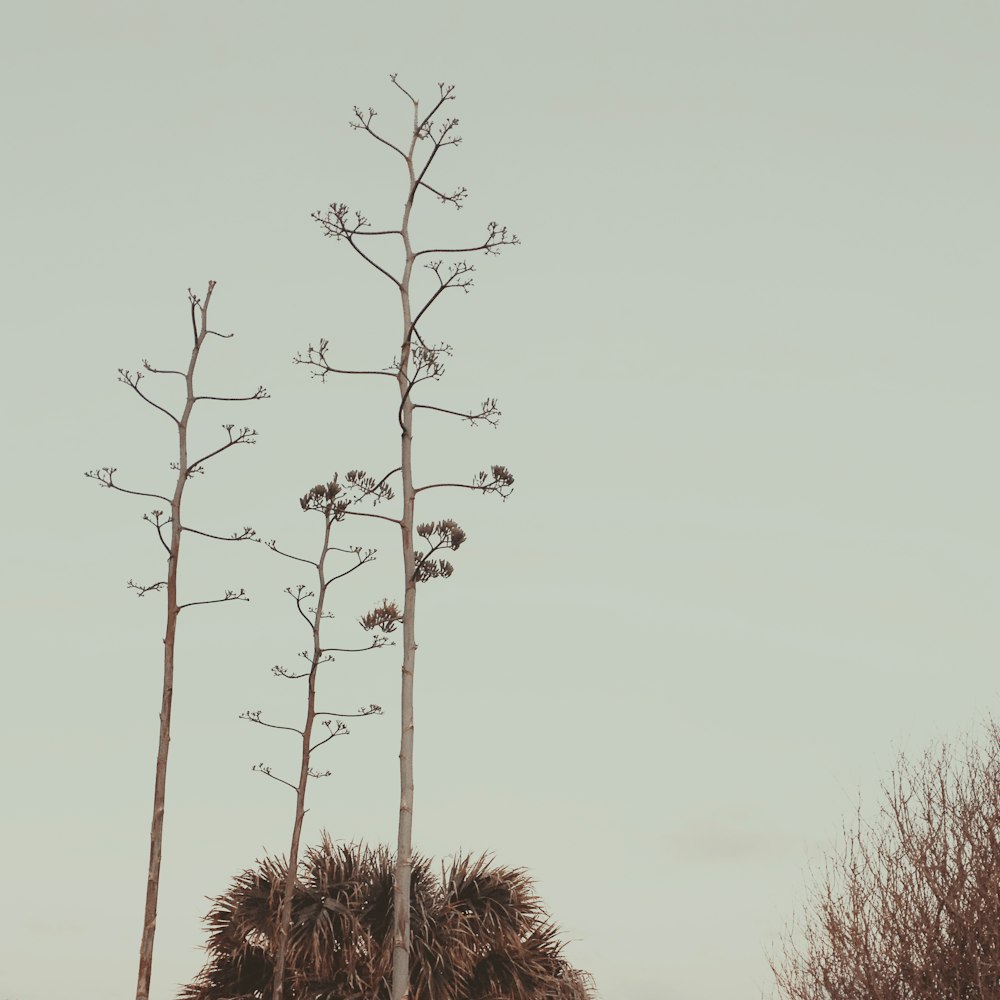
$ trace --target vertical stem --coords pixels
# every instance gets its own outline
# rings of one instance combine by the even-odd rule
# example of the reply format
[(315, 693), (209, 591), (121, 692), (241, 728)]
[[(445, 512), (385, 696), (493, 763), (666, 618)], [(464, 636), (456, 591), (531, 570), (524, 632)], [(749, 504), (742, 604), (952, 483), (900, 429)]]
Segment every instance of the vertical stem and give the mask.
[(148, 1000), (151, 981), (153, 950), (157, 915), (165, 804), (165, 793), (171, 721), (175, 643), (178, 610), (177, 605), (177, 570), (179, 551), (179, 532), (177, 528), (180, 505), (180, 493), (176, 492), (171, 505), (172, 527), (167, 584), (167, 621), (164, 642), (164, 662), (158, 751), (155, 772), (153, 810), (150, 838), (150, 851), (137, 987), (136, 1000)]
[(415, 496), (412, 467), (413, 406), (410, 396), (411, 383), (410, 376), (412, 325), (410, 286), (414, 257), (409, 235), (409, 219), (417, 187), (414, 152), (418, 136), (418, 104), (414, 101), (414, 126), (409, 150), (406, 157), (410, 186), (400, 230), (405, 250), (405, 262), (400, 288), (403, 325), (403, 334), (397, 378), (400, 394), (402, 501), (401, 535), (405, 581), (403, 620), (403, 656), (401, 686), (400, 791), (393, 909), (394, 915), (391, 1000), (407, 1000), (409, 991), (410, 917), (410, 893), (412, 866), (412, 833), (414, 782), (413, 758), (414, 738), (414, 714), (413, 693), (416, 646), (415, 635), (416, 591), (414, 546), (413, 540)]
[(296, 807), (281, 906), (279, 913), (275, 944), (275, 962), (272, 993), (272, 1000), (283, 1000), (283, 991), (287, 951), (291, 927), (292, 905), (297, 878), (301, 833), (304, 821), (306, 792), (309, 776), (312, 736), (316, 711), (316, 684), (319, 664), (323, 654), (320, 635), (327, 584), (325, 573), (325, 562), (328, 551), (333, 520), (332, 509), (325, 513), (326, 520), (322, 550), (317, 566), (319, 586), (312, 625), (313, 647), (308, 684), (307, 711), (302, 733), (302, 744), (299, 779), (296, 790)]
[(201, 321), (185, 375), (187, 396), (182, 416), (178, 423), (178, 475), (171, 503), (171, 530), (168, 563), (166, 624), (164, 642), (164, 660), (158, 749), (155, 772), (153, 809), (150, 837), (150, 852), (136, 994), (136, 1000), (149, 1000), (162, 852), (166, 783), (170, 735), (174, 675), (175, 643), (179, 610), (177, 596), (177, 578), (182, 528), (181, 505), (188, 472), (187, 430), (189, 418), (195, 402), (194, 373), (200, 350), (207, 336), (207, 313), (215, 282), (210, 280), (204, 303), (200, 305)]

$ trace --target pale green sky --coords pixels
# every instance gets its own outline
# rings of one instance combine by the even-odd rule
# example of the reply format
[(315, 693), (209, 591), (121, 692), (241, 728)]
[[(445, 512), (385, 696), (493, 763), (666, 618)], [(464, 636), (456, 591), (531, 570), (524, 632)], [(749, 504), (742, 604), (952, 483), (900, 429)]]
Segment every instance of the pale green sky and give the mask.
[[(457, 348), (439, 400), (463, 407), (495, 394), (505, 414), (497, 433), (428, 419), (416, 439), (422, 478), (466, 476), (498, 460), (518, 477), (509, 503), (428, 493), (425, 517), (456, 516), (470, 534), (452, 580), (425, 589), (419, 641), (415, 844), (429, 855), (485, 850), (533, 872), (578, 965), (593, 972), (607, 1000), (738, 1000), (771, 990), (765, 952), (803, 898), (803, 868), (835, 836), (859, 789), (870, 800), (897, 753), (973, 727), (997, 700), (998, 327), (1000, 10), (994, 2), (623, 2), (592, 9), (569, 3), (95, 3), (8, 4), (0, 30), (6, 153), (2, 208), (8, 533), (2, 595), (7, 657), (0, 749), (5, 763), (4, 912), (0, 919), (0, 1000), (104, 999), (133, 989), (144, 882), (159, 683), (161, 604), (135, 600), (123, 581), (158, 578), (161, 560), (139, 501), (97, 490), (82, 471), (114, 464), (124, 484), (164, 489), (172, 456), (167, 423), (115, 382), (115, 369), (187, 358), (186, 289), (218, 280), (212, 320), (238, 337), (211, 343), (204, 384), (237, 393), (267, 384), (272, 401), (202, 412), (197, 430), (209, 444), (225, 419), (257, 427), (261, 443), (223, 456), (192, 489), (191, 516), (210, 531), (249, 525), (294, 547), (312, 544), (296, 498), (337, 469), (392, 467), (391, 385), (310, 382), (288, 359), (322, 335), (348, 365), (390, 362), (398, 323), (390, 286), (310, 222), (310, 211), (344, 200), (380, 224), (396, 224), (404, 181), (394, 155), (346, 127), (354, 104), (375, 107), (387, 132), (407, 123), (390, 71), (427, 100), (440, 80), (456, 84), (463, 145), (441, 157), (438, 180), (471, 190), (461, 214), (426, 202), (415, 221), (419, 241), (465, 240), (494, 218), (519, 234), (524, 246), (477, 262), (477, 288), (445, 302), (427, 333)], [(182, 622), (154, 998), (166, 1000), (199, 969), (205, 899), (265, 851), (285, 851), (291, 806), (282, 789), (248, 770), (258, 759), (288, 767), (294, 747), (236, 718), (247, 707), (296, 714), (298, 697), (269, 674), (304, 644), (282, 588), (301, 581), (295, 569), (258, 550), (189, 545), (186, 582), (192, 598), (245, 585), (254, 603), (209, 610)], [(330, 751), (334, 776), (313, 787), (307, 835), (389, 842), (395, 838), (397, 655), (390, 651), (330, 677), (330, 700), (387, 707)], [(394, 584), (396, 536), (356, 533), (384, 553), (371, 577), (342, 592), (345, 623)]]

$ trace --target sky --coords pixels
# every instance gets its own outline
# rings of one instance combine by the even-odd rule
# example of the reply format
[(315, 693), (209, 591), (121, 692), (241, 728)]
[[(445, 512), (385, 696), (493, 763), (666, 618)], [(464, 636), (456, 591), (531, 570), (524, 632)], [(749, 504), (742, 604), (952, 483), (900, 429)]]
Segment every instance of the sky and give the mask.
[[(399, 336), (392, 287), (309, 218), (331, 202), (345, 202), (381, 226), (397, 223), (406, 181), (395, 154), (348, 127), (354, 105), (376, 108), (385, 135), (405, 136), (409, 112), (390, 72), (427, 105), (448, 82), (463, 143), (440, 154), (435, 179), (470, 191), (461, 213), (427, 199), (413, 218), (420, 246), (479, 240), (491, 219), (511, 228), (522, 244), (476, 263), (475, 288), (442, 301), (422, 329), (455, 351), (431, 402), (462, 409), (495, 395), (504, 414), (495, 432), (424, 413), (413, 445), (420, 481), (463, 480), (499, 461), (517, 476), (507, 503), (461, 491), (427, 493), (419, 517), (458, 519), (468, 534), (452, 578), (422, 589), (416, 682), (415, 847), (436, 859), (471, 850), (529, 870), (568, 941), (567, 958), (593, 974), (605, 1000), (733, 1000), (771, 995), (768, 955), (805, 899), (806, 878), (860, 798), (870, 811), (895, 759), (978, 727), (998, 699), (998, 328), (1000, 9), (993, 2), (759, 2), (479, 3), (42, 2), (5, 6), (0, 41), (5, 154), (2, 205), (6, 530), (2, 598), (7, 667), (2, 705), (4, 897), (0, 926), (0, 1000), (104, 999), (133, 989), (140, 936), (160, 684), (163, 603), (125, 589), (126, 580), (159, 580), (163, 561), (140, 499), (98, 489), (84, 471), (114, 465), (122, 485), (161, 492), (172, 484), (170, 424), (115, 380), (117, 368), (182, 366), (190, 351), (187, 293), (215, 280), (211, 325), (236, 336), (209, 342), (200, 370), (205, 391), (238, 396), (265, 384), (269, 401), (202, 405), (191, 434), (210, 448), (226, 422), (255, 427), (259, 443), (220, 456), (189, 489), (189, 524), (223, 534), (245, 526), (308, 553), (316, 530), (297, 498), (338, 470), (388, 471), (398, 445), (389, 380), (312, 381), (291, 357), (325, 337), (345, 367), (389, 365)], [(270, 673), (307, 644), (284, 589), (307, 579), (260, 546), (189, 541), (181, 583), (190, 600), (244, 586), (252, 602), (192, 610), (181, 620), (153, 998), (166, 1000), (201, 967), (207, 901), (259, 857), (287, 850), (291, 793), (250, 769), (262, 760), (284, 774), (294, 765), (294, 743), (238, 719), (246, 708), (294, 722), (302, 694)], [(330, 707), (379, 702), (385, 715), (355, 723), (320, 762), (334, 773), (311, 787), (305, 838), (394, 843), (397, 799), (398, 647), (335, 663), (321, 690)], [(377, 562), (336, 593), (335, 637), (356, 638), (355, 618), (398, 585), (396, 536), (364, 523), (344, 540), (380, 549)]]

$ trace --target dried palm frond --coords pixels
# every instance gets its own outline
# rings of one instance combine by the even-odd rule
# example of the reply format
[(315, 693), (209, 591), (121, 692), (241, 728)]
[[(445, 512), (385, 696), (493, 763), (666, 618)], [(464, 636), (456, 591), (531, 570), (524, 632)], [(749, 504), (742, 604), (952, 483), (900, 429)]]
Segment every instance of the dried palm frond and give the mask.
[[(589, 977), (568, 965), (561, 956), (563, 944), (525, 870), (495, 865), (492, 856), (458, 856), (434, 879), (427, 859), (414, 855), (411, 879), (411, 1000), (589, 1000), (596, 995)], [(336, 844), (325, 834), (321, 844), (304, 852), (293, 895), (285, 993), (291, 1000), (388, 1000), (391, 976), (394, 858), (385, 847), (372, 848), (359, 844)], [(196, 979), (179, 994), (179, 1000), (268, 1000), (273, 970), (272, 944), (288, 867), (283, 859), (265, 858), (233, 879), (228, 891), (216, 898), (206, 918), (209, 960)]]

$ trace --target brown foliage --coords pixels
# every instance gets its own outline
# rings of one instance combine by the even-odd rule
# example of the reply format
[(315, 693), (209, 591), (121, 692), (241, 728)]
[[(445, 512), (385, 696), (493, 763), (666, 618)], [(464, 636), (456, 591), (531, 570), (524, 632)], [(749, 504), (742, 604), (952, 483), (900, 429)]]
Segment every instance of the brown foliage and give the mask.
[[(414, 1000), (590, 1000), (594, 995), (588, 976), (572, 968), (561, 956), (563, 945), (525, 871), (496, 865), (485, 855), (478, 858), (458, 857), (435, 878), (426, 859), (414, 855), (411, 884), (411, 930), (410, 997)], [(389, 997), (392, 959), (394, 857), (384, 848), (335, 844), (325, 836), (321, 846), (307, 850), (295, 889), (284, 994), (296, 1000), (383, 1000)], [(235, 878), (228, 891), (217, 898), (206, 919), (210, 960), (194, 982), (183, 990), (179, 1000), (265, 1000), (271, 995), (273, 970), (272, 942), (286, 875), (285, 863), (269, 858)]]
[(856, 823), (844, 832), (843, 846), (829, 858), (813, 889), (810, 908), (801, 926), (785, 938), (781, 959), (771, 961), (781, 994), (789, 1000), (992, 1000), (1000, 999), (1000, 729), (991, 722), (985, 746), (966, 740), (957, 755), (947, 745), (915, 762), (902, 758), (884, 788), (884, 804), (877, 822), (865, 825), (859, 814)]

